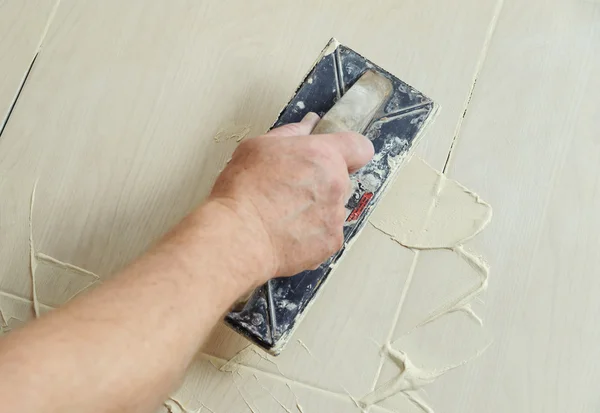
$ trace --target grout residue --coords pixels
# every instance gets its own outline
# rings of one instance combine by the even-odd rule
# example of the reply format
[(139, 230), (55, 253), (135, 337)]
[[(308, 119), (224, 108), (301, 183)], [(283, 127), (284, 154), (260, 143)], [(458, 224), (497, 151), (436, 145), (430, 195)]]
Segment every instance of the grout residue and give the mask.
[(274, 400), (287, 412), (285, 413), (294, 413), (278, 399), (273, 395), (271, 391), (262, 384), (256, 374), (253, 374), (253, 376), (261, 388), (267, 392), (272, 398)]
[(414, 365), (405, 352), (393, 348), (389, 342), (385, 346), (385, 350), (388, 357), (400, 369), (400, 373), (393, 379), (383, 384), (372, 392), (363, 397), (359, 402), (363, 407), (367, 408), (391, 397), (399, 393), (403, 393), (415, 404), (427, 413), (432, 413), (433, 409), (424, 401), (409, 392), (416, 392), (420, 390), (425, 386), (432, 383), (438, 378), (450, 371), (460, 367), (479, 357), (490, 346), (488, 345), (480, 350), (471, 358), (464, 360), (457, 364), (448, 366), (438, 370), (424, 370)]
[[(29, 234), (28, 244), (29, 242), (29, 265), (31, 282), (32, 302), (35, 317), (37, 318), (41, 316), (40, 306), (42, 306), (47, 310), (53, 309), (53, 307), (40, 303), (37, 288), (37, 280), (36, 273), (38, 266), (38, 261), (42, 261), (60, 268), (80, 274), (91, 276), (96, 280), (83, 289), (84, 290), (95, 284), (100, 282), (100, 278), (97, 274), (72, 264), (64, 262), (41, 252), (36, 251), (34, 240), (33, 227), (33, 215), (35, 203), (36, 192), (39, 178), (35, 180), (31, 194), (28, 222)], [(25, 300), (12, 294), (13, 298)], [(7, 295), (9, 294), (0, 290), (0, 294)]]
[(305, 413), (296, 394), (293, 390), (289, 382), (286, 382), (286, 386), (287, 386), (290, 392), (291, 392), (295, 399), (295, 404), (297, 409), (299, 413)]
[(66, 263), (48, 255), (41, 252), (36, 252), (35, 257), (37, 260), (52, 264), (60, 268), (77, 273), (90, 276), (96, 279), (96, 280), (100, 280), (100, 277), (96, 274), (92, 272), (72, 264)]
[(251, 130), (250, 126), (247, 125), (243, 126), (233, 126), (220, 129), (215, 135), (213, 139), (216, 143), (220, 143), (226, 141), (234, 140), (239, 143), (240, 142), (247, 137)]
[(36, 284), (36, 277), (37, 261), (35, 256), (35, 252), (33, 238), (33, 214), (35, 199), (35, 195), (38, 182), (37, 178), (32, 189), (30, 201), (29, 222), (29, 245), (30, 267), (30, 272), (32, 287), (32, 296), (34, 313), (36, 318), (40, 316), (39, 303), (37, 295)]
[(308, 355), (316, 361), (318, 361), (309, 348), (302, 340), (298, 338), (297, 340), (296, 340), (301, 347), (308, 353)]
[[(463, 243), (473, 238), (487, 226), (492, 216), (491, 206), (485, 202), (476, 194), (455, 181), (449, 179), (441, 172), (434, 169), (418, 158), (413, 158), (406, 166), (387, 197), (383, 199), (379, 208), (373, 214), (370, 221), (371, 225), (404, 247), (415, 252), (410, 272), (403, 290), (398, 313), (403, 309), (401, 305), (410, 286), (411, 275), (421, 250), (450, 250), (468, 264), (477, 276), (478, 283), (457, 297), (442, 305), (415, 326), (412, 331), (428, 324), (449, 313), (456, 312), (463, 312), (481, 327), (484, 322), (471, 307), (471, 302), (477, 299), (487, 288), (490, 269), (483, 259), (465, 249)], [(384, 347), (387, 357), (399, 367), (400, 375), (376, 388), (384, 361), (383, 356), (371, 392), (361, 399), (361, 405), (368, 408), (396, 394), (402, 394), (425, 413), (433, 413), (433, 409), (424, 401), (419, 393), (423, 386), (431, 383), (444, 374), (465, 364), (478, 357), (487, 349), (488, 345), (474, 356), (457, 364), (437, 370), (423, 370), (413, 364), (406, 353), (391, 346), (391, 334)], [(397, 316), (391, 330), (393, 333), (397, 320)]]

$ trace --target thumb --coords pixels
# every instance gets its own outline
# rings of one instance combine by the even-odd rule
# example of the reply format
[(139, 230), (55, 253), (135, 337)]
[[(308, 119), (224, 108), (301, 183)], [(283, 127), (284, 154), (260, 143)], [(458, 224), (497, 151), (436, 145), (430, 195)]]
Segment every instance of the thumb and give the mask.
[(313, 112), (308, 112), (300, 122), (287, 124), (273, 129), (266, 134), (266, 136), (288, 137), (299, 136), (303, 136), (310, 135), (315, 126), (319, 122), (320, 118), (317, 114)]

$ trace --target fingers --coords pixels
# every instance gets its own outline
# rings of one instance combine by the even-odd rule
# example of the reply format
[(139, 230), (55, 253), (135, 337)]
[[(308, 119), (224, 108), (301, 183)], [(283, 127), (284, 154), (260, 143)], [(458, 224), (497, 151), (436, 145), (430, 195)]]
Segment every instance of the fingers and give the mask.
[(349, 173), (355, 172), (369, 162), (374, 155), (374, 147), (370, 140), (364, 136), (353, 132), (344, 132), (335, 134), (321, 135), (320, 138), (325, 140), (334, 147), (336, 151), (342, 155), (346, 163)]
[(284, 125), (273, 129), (266, 134), (266, 136), (288, 137), (299, 136), (303, 136), (310, 135), (315, 126), (319, 122), (320, 118), (316, 113), (308, 112), (300, 122)]
[[(374, 149), (372, 144), (369, 139), (359, 134), (351, 132), (341, 132), (333, 134), (319, 135), (319, 138), (331, 145), (337, 152), (341, 154), (346, 164), (349, 173), (353, 173), (362, 167), (371, 160), (374, 154)], [(281, 126), (273, 129), (266, 134), (266, 136), (287, 137), (311, 135), (310, 134), (321, 118), (315, 113), (309, 111), (302, 120), (302, 121)]]

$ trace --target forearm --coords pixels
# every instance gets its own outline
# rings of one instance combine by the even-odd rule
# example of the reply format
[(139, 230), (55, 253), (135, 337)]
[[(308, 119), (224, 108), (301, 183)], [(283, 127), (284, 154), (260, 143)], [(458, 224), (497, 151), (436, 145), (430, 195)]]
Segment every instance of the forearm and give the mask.
[(236, 299), (274, 271), (266, 244), (259, 229), (248, 230), (248, 223), (220, 203), (210, 202), (188, 217), (150, 252), (100, 287), (0, 341), (0, 396), (7, 411), (90, 412), (118, 411), (139, 412), (152, 411), (174, 386), (197, 350), (218, 320)]

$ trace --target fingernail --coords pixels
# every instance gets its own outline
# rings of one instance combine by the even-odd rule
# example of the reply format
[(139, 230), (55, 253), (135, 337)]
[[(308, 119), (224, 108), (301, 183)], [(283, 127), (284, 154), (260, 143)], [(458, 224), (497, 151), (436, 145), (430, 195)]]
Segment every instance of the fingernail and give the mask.
[(303, 118), (301, 122), (305, 122), (309, 123), (318, 122), (320, 119), (319, 115), (313, 112), (308, 112)]

